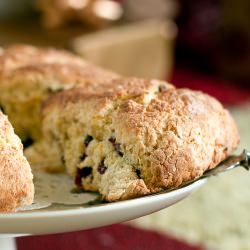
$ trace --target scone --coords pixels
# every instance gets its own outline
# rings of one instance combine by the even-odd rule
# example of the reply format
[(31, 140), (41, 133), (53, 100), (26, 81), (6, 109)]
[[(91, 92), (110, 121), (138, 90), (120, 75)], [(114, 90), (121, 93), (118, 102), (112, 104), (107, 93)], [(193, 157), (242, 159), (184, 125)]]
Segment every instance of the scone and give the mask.
[[(65, 168), (68, 173), (75, 177), (76, 184), (83, 189), (93, 191), (99, 191), (104, 199), (108, 201), (122, 200), (157, 192), (169, 188), (177, 187), (186, 182), (201, 176), (205, 171), (214, 167), (228, 156), (238, 145), (239, 137), (235, 123), (230, 115), (217, 100), (203, 93), (186, 89), (176, 89), (171, 85), (160, 81), (129, 78), (116, 80), (113, 83), (114, 88), (103, 93), (87, 93), (79, 87), (59, 93), (48, 100), (43, 109), (43, 129), (44, 139), (41, 143), (43, 150), (39, 153), (45, 153), (47, 147), (47, 155), (51, 155), (54, 169)], [(37, 144), (37, 148), (33, 147), (33, 152), (40, 148)]]
[(8, 116), (16, 132), (24, 142), (30, 142), (31, 140), (38, 139), (40, 135), (40, 113), (41, 103), (47, 98), (55, 93), (64, 89), (68, 89), (77, 84), (89, 85), (93, 83), (98, 84), (105, 84), (106, 82), (118, 77), (115, 73), (102, 69), (89, 63), (74, 55), (67, 52), (50, 49), (42, 49), (29, 46), (22, 46), (20, 45), (7, 48), (0, 54), (0, 105), (2, 109)]
[(11, 212), (24, 205), (28, 205), (32, 203), (34, 194), (33, 178), (30, 166), (23, 154), (23, 147), (20, 140), (14, 133), (13, 128), (7, 119), (7, 117), (0, 112), (0, 212)]

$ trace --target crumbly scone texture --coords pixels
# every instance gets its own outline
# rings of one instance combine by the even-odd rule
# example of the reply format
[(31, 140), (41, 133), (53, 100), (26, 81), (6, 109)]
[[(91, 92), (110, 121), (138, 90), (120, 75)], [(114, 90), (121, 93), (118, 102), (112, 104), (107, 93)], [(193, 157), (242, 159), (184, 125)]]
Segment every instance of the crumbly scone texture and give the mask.
[(228, 156), (237, 146), (239, 142), (239, 137), (236, 125), (229, 113), (217, 100), (203, 93), (186, 89), (175, 89), (172, 85), (155, 80), (147, 80), (128, 78), (113, 81), (113, 90), (102, 93), (87, 93), (79, 87), (58, 94), (50, 99), (43, 108), (44, 115), (43, 124), (44, 133), (48, 138), (42, 142), (43, 148), (48, 143), (54, 143), (54, 149), (57, 148), (56, 165), (66, 168), (67, 172), (76, 177), (76, 184), (86, 190), (99, 191), (105, 200), (112, 201), (127, 199), (160, 191), (169, 188), (177, 187), (186, 182), (199, 177), (207, 170), (214, 167)]
[(24, 205), (28, 205), (32, 203), (34, 195), (33, 177), (30, 166), (23, 154), (23, 147), (20, 140), (14, 133), (14, 131), (6, 116), (0, 111), (0, 212), (11, 212)]
[(8, 115), (11, 122), (15, 129), (16, 133), (20, 136), (22, 140), (37, 139), (40, 137), (40, 126), (41, 120), (40, 111), (42, 102), (55, 93), (71, 87), (78, 84), (89, 85), (93, 83), (98, 84), (104, 84), (109, 81), (118, 77), (115, 73), (99, 68), (68, 52), (51, 49), (44, 49), (28, 46), (17, 45), (6, 48), (0, 55), (0, 105), (3, 111)]
[[(63, 91), (49, 98), (45, 102), (43, 106), (42, 139), (38, 141), (30, 147), (25, 150), (25, 154), (32, 165), (40, 166), (50, 172), (59, 172), (63, 171), (65, 165), (61, 147), (58, 139), (60, 136), (59, 127), (61, 127), (62, 112), (67, 105), (72, 102), (74, 103), (84, 99), (89, 99), (95, 96), (101, 97), (104, 95), (113, 95), (114, 92), (118, 96), (124, 95), (127, 99), (130, 96), (137, 96), (141, 98), (141, 92), (145, 90), (146, 91), (150, 88), (158, 88), (157, 85), (160, 84), (166, 86), (165, 82), (158, 81), (157, 84), (152, 85), (151, 81), (139, 80), (141, 81), (135, 80), (126, 81), (122, 78), (117, 78), (117, 79), (101, 84), (97, 82), (93, 82), (92, 84), (86, 84), (84, 85), (80, 84), (69, 90)], [(47, 145), (51, 145), (49, 151)], [(173, 85), (168, 84), (169, 87)], [(146, 95), (149, 96), (151, 92)], [(73, 153), (73, 158), (75, 153), (79, 151)], [(71, 116), (67, 118), (70, 119)]]

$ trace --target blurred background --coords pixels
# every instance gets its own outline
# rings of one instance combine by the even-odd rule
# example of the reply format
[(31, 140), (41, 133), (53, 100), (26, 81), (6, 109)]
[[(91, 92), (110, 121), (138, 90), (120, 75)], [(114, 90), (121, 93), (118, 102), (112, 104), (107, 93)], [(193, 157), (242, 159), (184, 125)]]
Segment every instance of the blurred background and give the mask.
[[(105, 0), (0, 0), (0, 47), (13, 43), (26, 43), (41, 46), (51, 46), (68, 49), (99, 65), (112, 69), (124, 75), (158, 78), (172, 82), (177, 86), (201, 90), (214, 96), (230, 109), (238, 124), (241, 135), (241, 142), (238, 152), (245, 148), (250, 149), (250, 5), (249, 0), (126, 0), (117, 1)], [(250, 197), (248, 192), (250, 185), (250, 174), (240, 169), (212, 179), (200, 190), (189, 198), (172, 207), (157, 213), (124, 224), (93, 230), (54, 236), (29, 237), (17, 239), (19, 249), (93, 249), (192, 249), (245, 250), (250, 249)]]

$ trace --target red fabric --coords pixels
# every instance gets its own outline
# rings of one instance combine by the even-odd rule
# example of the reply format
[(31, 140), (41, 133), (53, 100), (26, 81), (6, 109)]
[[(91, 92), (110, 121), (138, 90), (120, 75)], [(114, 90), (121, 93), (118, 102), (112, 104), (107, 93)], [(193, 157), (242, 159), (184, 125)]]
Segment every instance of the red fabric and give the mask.
[(107, 250), (154, 250), (202, 250), (202, 247), (192, 246), (170, 237), (151, 231), (143, 230), (126, 225), (120, 224), (91, 230), (81, 231), (73, 233), (61, 234), (45, 236), (26, 237), (18, 238), (17, 241), (18, 250)]
[(215, 97), (223, 103), (227, 105), (233, 105), (242, 104), (250, 101), (250, 86), (244, 86), (234, 83), (229, 82), (221, 79), (215, 76), (203, 75), (198, 73), (183, 69), (176, 69), (173, 74), (173, 76), (171, 81), (175, 86), (179, 87), (183, 87), (190, 88), (196, 90), (200, 90), (211, 95)]

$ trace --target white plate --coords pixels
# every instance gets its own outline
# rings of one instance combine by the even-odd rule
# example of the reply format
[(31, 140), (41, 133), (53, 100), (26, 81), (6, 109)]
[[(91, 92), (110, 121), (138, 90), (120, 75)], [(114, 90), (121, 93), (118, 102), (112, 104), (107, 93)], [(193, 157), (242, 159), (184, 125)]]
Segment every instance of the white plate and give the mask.
[(183, 199), (197, 189), (207, 181), (203, 179), (180, 189), (169, 192), (151, 195), (135, 199), (98, 205), (93, 205), (88, 207), (79, 205), (56, 205), (37, 210), (25, 211), (21, 211), (16, 213), (6, 214), (0, 214), (0, 234), (21, 234), (46, 234), (67, 232), (94, 228), (130, 220), (155, 212), (172, 205)]

